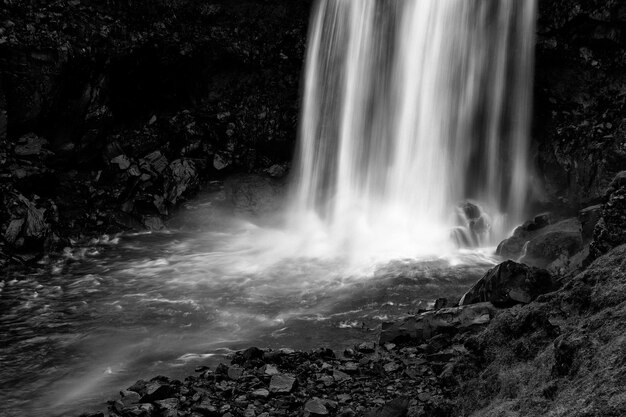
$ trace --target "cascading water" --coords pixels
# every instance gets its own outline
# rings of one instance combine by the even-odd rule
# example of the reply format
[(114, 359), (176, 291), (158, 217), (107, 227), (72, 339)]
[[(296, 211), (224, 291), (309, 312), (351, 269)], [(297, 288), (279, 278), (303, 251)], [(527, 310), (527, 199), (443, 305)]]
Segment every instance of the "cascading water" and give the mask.
[[(336, 255), (391, 257), (435, 254), (451, 246), (450, 231), (455, 224), (453, 208), (466, 199), (476, 200), (492, 214), (492, 236), (499, 237), (513, 224), (519, 221), (527, 198), (527, 151), (531, 98), (536, 0), (317, 0), (310, 31), (300, 135), (290, 213), (291, 228), (306, 235), (321, 236), (333, 245), (328, 250)], [(320, 256), (319, 245), (303, 245), (302, 250)]]

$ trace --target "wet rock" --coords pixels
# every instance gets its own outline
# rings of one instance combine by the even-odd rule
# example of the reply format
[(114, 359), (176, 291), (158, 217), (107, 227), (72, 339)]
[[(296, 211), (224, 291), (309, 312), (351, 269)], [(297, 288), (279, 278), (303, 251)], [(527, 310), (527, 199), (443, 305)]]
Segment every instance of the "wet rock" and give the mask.
[(528, 241), (524, 255), (519, 261), (534, 266), (545, 268), (548, 264), (557, 259), (562, 253), (567, 256), (571, 256), (583, 249), (582, 228), (578, 219), (569, 219), (557, 223), (548, 227)]
[(576, 218), (571, 218), (547, 225), (548, 220), (543, 220), (538, 216), (532, 221), (517, 228), (512, 236), (500, 243), (497, 249), (497, 254), (504, 257), (522, 262), (530, 265), (544, 268), (563, 254), (571, 256), (583, 249), (582, 227), (580, 221)]
[(168, 399), (154, 401), (154, 404), (158, 407), (160, 417), (178, 417), (178, 411), (180, 404), (179, 400), (176, 398), (166, 398)]
[(122, 154), (111, 159), (110, 163), (116, 165), (119, 169), (123, 171), (128, 170), (131, 165), (131, 161), (126, 155)]
[(269, 391), (272, 393), (282, 394), (286, 393), (290, 393), (293, 389), (296, 381), (293, 377), (287, 375), (279, 374), (272, 376), (270, 382)]
[(122, 417), (150, 417), (154, 416), (156, 411), (156, 407), (152, 404), (148, 403), (144, 403), (140, 404), (137, 404), (129, 407), (125, 407), (122, 412)]
[(329, 415), (329, 412), (322, 401), (318, 398), (314, 398), (307, 401), (304, 406), (304, 416), (308, 416), (312, 417), (323, 416)]
[(363, 353), (371, 353), (375, 352), (376, 348), (376, 343), (372, 341), (367, 341), (369, 342), (364, 342), (360, 344), (356, 347), (356, 350)]
[(159, 400), (163, 400), (171, 397), (174, 393), (172, 386), (154, 380), (147, 383), (144, 390), (144, 393), (141, 399), (142, 402), (153, 402)]
[(496, 308), (489, 302), (474, 304), (451, 308), (444, 308), (437, 311), (430, 311), (414, 316), (410, 316), (398, 321), (383, 323), (379, 340), (380, 345), (390, 342), (397, 343), (404, 343), (409, 341), (417, 344), (425, 342), (440, 334), (454, 335), (458, 333), (473, 332), (478, 330), (485, 326), (497, 312)]
[(280, 373), (276, 366), (269, 364), (268, 364), (264, 366), (263, 373), (266, 375), (270, 376), (277, 375)]
[(133, 404), (139, 403), (141, 399), (141, 396), (136, 392), (128, 390), (125, 390), (120, 392), (121, 399), (121, 403), (126, 407), (127, 407)]
[(508, 307), (518, 303), (525, 304), (529, 303), (541, 295), (558, 289), (558, 284), (547, 271), (531, 267), (511, 261), (506, 261), (487, 272), (461, 299), (460, 305), (467, 305), (489, 301), (496, 307)]

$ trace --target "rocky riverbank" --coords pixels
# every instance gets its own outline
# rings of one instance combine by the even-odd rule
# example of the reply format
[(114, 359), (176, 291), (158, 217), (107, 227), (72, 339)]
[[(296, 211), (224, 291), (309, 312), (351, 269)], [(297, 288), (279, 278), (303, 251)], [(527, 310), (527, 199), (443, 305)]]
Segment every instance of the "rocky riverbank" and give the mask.
[[(337, 352), (321, 347), (310, 352), (250, 348), (232, 355), (231, 360), (212, 369), (200, 365), (196, 374), (181, 381), (159, 376), (147, 381), (140, 381), (120, 392), (120, 398), (109, 401), (109, 416), (194, 416), (425, 416), (620, 416), (626, 414), (624, 347), (626, 307), (626, 227), (623, 203), (626, 186), (624, 173), (619, 173), (607, 189), (595, 223), (593, 239), (572, 249), (572, 234), (579, 233), (582, 242), (583, 227), (572, 228), (573, 219), (551, 221), (550, 215), (536, 216), (500, 247), (518, 247), (510, 241), (523, 235), (541, 248), (545, 258), (529, 257), (528, 247), (521, 258), (543, 263), (553, 258), (551, 272), (509, 260), (493, 268), (464, 295), (457, 305), (449, 306), (444, 298), (435, 301), (433, 310), (412, 313), (397, 321), (382, 324), (377, 342), (364, 342)], [(98, 413), (83, 416), (105, 416)]]

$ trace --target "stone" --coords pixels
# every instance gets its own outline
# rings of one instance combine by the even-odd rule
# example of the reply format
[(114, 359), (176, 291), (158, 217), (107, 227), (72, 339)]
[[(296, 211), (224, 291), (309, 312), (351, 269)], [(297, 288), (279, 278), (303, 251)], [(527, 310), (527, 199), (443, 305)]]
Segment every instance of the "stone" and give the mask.
[(178, 410), (180, 403), (177, 398), (166, 398), (168, 399), (154, 401), (154, 403), (158, 408), (160, 412), (160, 417), (178, 417)]
[(251, 395), (255, 398), (259, 398), (264, 399), (269, 397), (270, 393), (267, 389), (261, 388), (263, 389), (258, 389), (253, 391)]
[(27, 202), (27, 213), (25, 231), (25, 236), (33, 238), (42, 238), (46, 233), (48, 229), (48, 226), (44, 219), (45, 209), (38, 209), (33, 203)]
[(583, 249), (582, 228), (579, 219), (567, 219), (545, 228), (538, 234), (528, 241), (525, 252), (519, 262), (538, 267), (544, 268), (553, 261), (559, 258), (562, 253), (569, 257)]
[(199, 185), (199, 178), (194, 162), (188, 159), (178, 159), (169, 164), (171, 175), (166, 182), (166, 186), (167, 192), (165, 197), (174, 205), (178, 200), (185, 192), (194, 190)]
[(233, 380), (237, 380), (241, 378), (243, 375), (243, 368), (235, 365), (236, 366), (230, 366), (227, 373), (228, 377)]
[(155, 412), (155, 405), (148, 403), (141, 403), (143, 404), (138, 404), (128, 407), (124, 408), (123, 413), (124, 416), (133, 417), (152, 417)]
[(406, 342), (410, 341), (417, 344), (423, 343), (440, 334), (454, 334), (468, 332), (474, 332), (484, 327), (497, 313), (497, 309), (489, 302), (442, 309), (436, 311), (430, 311), (417, 315), (409, 316), (401, 320), (383, 323), (379, 337), (379, 344)]
[(528, 304), (540, 295), (557, 290), (559, 285), (547, 271), (531, 267), (511, 261), (506, 261), (488, 271), (461, 299), (459, 305), (467, 305), (485, 302), (490, 302), (497, 307), (507, 307), (517, 304)]
[(160, 174), (168, 167), (168, 162), (164, 155), (159, 151), (154, 151), (143, 158), (140, 162), (140, 167), (149, 171)]
[(28, 157), (41, 155), (43, 148), (47, 143), (46, 139), (41, 138), (34, 134), (30, 133), (22, 137), (18, 140), (18, 144), (15, 146), (14, 151), (17, 156)]
[(153, 402), (159, 400), (163, 400), (169, 398), (174, 394), (174, 390), (172, 388), (169, 384), (164, 384), (160, 382), (156, 381), (151, 381), (146, 384), (145, 389), (145, 393), (140, 400), (143, 402)]
[(131, 165), (131, 161), (126, 155), (122, 154), (112, 158), (110, 162), (115, 165), (117, 165), (118, 168), (123, 171), (128, 170)]
[(125, 390), (120, 392), (121, 398), (121, 403), (126, 407), (140, 402), (141, 398), (141, 396), (136, 392), (128, 390)]
[(269, 391), (272, 393), (290, 393), (294, 387), (296, 379), (292, 377), (287, 375), (280, 374), (276, 374), (278, 375), (273, 375), (270, 381)]
[(314, 398), (307, 401), (304, 406), (304, 415), (313, 417), (318, 416), (324, 416), (329, 415), (329, 412), (322, 401), (318, 398)]
[(267, 171), (267, 172), (270, 177), (277, 178), (282, 178), (286, 175), (287, 171), (287, 168), (283, 165), (274, 164)]
[(563, 254), (571, 256), (583, 249), (582, 225), (577, 218), (566, 219), (555, 223), (550, 215), (546, 214), (537, 216), (532, 220), (517, 228), (511, 237), (506, 239), (498, 245), (496, 253), (505, 258), (525, 263), (529, 265), (544, 268)]
[(4, 234), (5, 239), (10, 245), (14, 245), (18, 239), (22, 231), (23, 226), (25, 222), (25, 219), (12, 219)]
[(280, 373), (275, 365), (268, 364), (264, 366), (263, 374), (270, 376), (276, 375)]
[(225, 158), (220, 155), (216, 154), (213, 159), (213, 167), (217, 170), (219, 171), (224, 169), (228, 167), (230, 164)]
[(371, 353), (375, 352), (376, 348), (376, 343), (371, 341), (367, 341), (360, 344), (356, 347), (356, 350), (363, 353)]
[(337, 370), (333, 370), (333, 372), (332, 376), (335, 381), (340, 382), (348, 380), (351, 380), (352, 378), (351, 376), (341, 371)]

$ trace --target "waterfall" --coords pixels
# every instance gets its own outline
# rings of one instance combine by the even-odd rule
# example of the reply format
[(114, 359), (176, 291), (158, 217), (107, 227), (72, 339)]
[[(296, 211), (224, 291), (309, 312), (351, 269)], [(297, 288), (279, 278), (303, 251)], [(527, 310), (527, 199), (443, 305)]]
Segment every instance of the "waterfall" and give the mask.
[(467, 200), (475, 201), (490, 214), (491, 239), (497, 239), (522, 216), (527, 198), (527, 161), (533, 67), (536, 0), (316, 0), (310, 28), (305, 73), (303, 104), (289, 218), (292, 229), (308, 235), (323, 235), (334, 251), (354, 253), (363, 251), (390, 257), (434, 254), (451, 246), (450, 231), (455, 225), (455, 207)]

